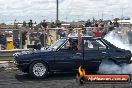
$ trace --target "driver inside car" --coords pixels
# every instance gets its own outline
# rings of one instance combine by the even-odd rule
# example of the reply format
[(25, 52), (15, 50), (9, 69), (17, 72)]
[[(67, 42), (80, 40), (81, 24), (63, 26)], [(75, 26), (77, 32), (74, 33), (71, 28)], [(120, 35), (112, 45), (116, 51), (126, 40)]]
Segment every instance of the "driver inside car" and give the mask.
[(73, 51), (77, 51), (78, 50), (77, 47), (77, 41), (71, 40), (69, 40), (64, 47), (65, 49)]

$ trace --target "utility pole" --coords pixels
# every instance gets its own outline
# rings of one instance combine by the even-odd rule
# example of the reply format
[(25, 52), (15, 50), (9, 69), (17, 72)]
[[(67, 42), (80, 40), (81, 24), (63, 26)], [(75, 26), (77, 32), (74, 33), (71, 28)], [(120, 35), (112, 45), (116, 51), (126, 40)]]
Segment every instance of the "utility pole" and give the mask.
[(102, 14), (102, 21), (104, 17), (103, 11)]
[(56, 0), (56, 23), (58, 23), (59, 17), (59, 2), (60, 1)]
[(67, 15), (65, 19), (66, 21), (66, 23), (68, 19)]
[(100, 18), (99, 15), (99, 10), (98, 13), (98, 20)]
[(113, 21), (113, 16), (114, 16), (112, 13), (111, 17), (112, 15), (112, 19)]
[(123, 19), (123, 15), (124, 11), (123, 13), (123, 7), (122, 9), (122, 14), (121, 19)]

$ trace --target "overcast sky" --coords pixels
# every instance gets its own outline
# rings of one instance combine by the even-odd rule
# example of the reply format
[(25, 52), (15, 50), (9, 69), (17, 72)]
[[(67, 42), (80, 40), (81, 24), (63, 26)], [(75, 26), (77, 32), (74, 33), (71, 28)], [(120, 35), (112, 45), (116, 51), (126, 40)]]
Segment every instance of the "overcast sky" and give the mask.
[[(65, 21), (71, 21), (76, 20), (74, 21), (81, 20), (86, 20), (90, 18), (90, 19), (94, 17), (94, 18), (99, 19), (97, 18), (102, 18), (102, 12), (103, 14), (103, 18), (106, 19), (112, 19), (112, 15), (113, 17), (113, 18), (122, 16), (122, 10), (123, 12), (123, 16), (132, 17), (132, 0), (59, 0), (59, 10), (60, 8), (59, 15), (59, 19)], [(8, 22), (13, 20), (16, 19), (19, 21), (27, 20), (32, 19), (38, 21), (45, 19), (49, 21), (53, 20), (54, 22), (56, 15), (56, 0), (0, 0), (0, 22)]]

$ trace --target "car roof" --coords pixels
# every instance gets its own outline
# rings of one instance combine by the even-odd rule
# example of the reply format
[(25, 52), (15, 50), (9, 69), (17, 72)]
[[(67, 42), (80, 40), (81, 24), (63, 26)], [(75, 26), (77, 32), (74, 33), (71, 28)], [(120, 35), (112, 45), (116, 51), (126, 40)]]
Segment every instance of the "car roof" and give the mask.
[[(83, 39), (101, 39), (101, 37), (97, 37), (89, 36), (82, 36)], [(63, 40), (63, 38), (66, 39), (77, 39), (79, 37), (77, 36), (72, 36), (68, 37), (62, 37)]]

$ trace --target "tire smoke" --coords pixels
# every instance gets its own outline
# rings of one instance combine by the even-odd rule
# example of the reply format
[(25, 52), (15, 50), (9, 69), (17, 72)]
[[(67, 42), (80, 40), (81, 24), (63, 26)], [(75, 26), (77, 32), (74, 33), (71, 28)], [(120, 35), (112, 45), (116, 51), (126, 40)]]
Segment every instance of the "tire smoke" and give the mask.
[[(99, 69), (98, 73), (105, 74), (132, 74), (132, 64), (122, 64), (118, 65), (112, 61), (108, 60), (103, 60), (99, 68)], [(113, 31), (112, 31), (105, 36), (104, 39), (105, 39), (117, 47), (122, 49), (129, 50), (132, 52), (132, 46), (127, 42), (129, 41), (125, 39), (117, 32), (122, 31), (118, 29)]]
[(113, 62), (108, 60), (104, 60), (101, 64), (99, 68), (99, 69), (98, 73), (101, 74), (132, 74), (132, 64), (124, 64), (118, 65)]
[[(115, 30), (107, 34), (104, 38), (105, 39), (117, 47), (123, 49), (132, 51), (130, 50), (132, 50), (132, 46), (128, 43), (128, 40), (123, 38), (124, 37), (120, 35), (122, 34), (118, 33), (120, 31), (116, 30)], [(126, 34), (126, 36), (127, 36), (127, 35)]]

